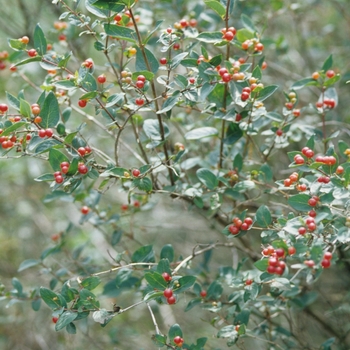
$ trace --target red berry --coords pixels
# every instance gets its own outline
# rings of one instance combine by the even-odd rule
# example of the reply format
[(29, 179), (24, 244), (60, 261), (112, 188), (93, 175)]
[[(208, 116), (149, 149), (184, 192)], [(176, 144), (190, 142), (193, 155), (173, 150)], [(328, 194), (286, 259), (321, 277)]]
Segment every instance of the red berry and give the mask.
[(60, 41), (65, 41), (66, 39), (66, 35), (64, 34), (59, 34), (58, 39)]
[(133, 169), (132, 174), (134, 177), (138, 177), (140, 174), (140, 170), (138, 169)]
[(275, 274), (280, 275), (282, 275), (284, 271), (284, 269), (282, 267), (278, 266), (275, 268)]
[(121, 14), (117, 14), (116, 16), (115, 14), (114, 21), (116, 22), (120, 22), (122, 19), (122, 15)]
[(57, 183), (59, 184), (63, 182), (63, 177), (60, 175), (56, 176), (55, 179), (56, 183)]
[(135, 208), (139, 208), (140, 206), (140, 202), (137, 200), (135, 200), (135, 202), (133, 204)]
[(308, 158), (312, 158), (314, 155), (314, 151), (310, 149), (305, 152), (305, 156)]
[(142, 89), (143, 88), (145, 83), (143, 82), (145, 81), (139, 80), (136, 82), (136, 86), (140, 89)]
[(222, 80), (225, 82), (229, 82), (231, 79), (231, 75), (228, 73), (224, 73), (222, 76)]
[(344, 170), (345, 169), (341, 166), (338, 166), (336, 170), (336, 174), (339, 174), (337, 175), (342, 174), (343, 174)]
[(31, 107), (32, 113), (35, 114), (39, 114), (40, 112), (40, 106), (37, 104), (33, 104)]
[(317, 200), (313, 197), (308, 200), (308, 204), (313, 207), (315, 207), (317, 204)]
[(234, 35), (231, 31), (227, 31), (223, 36), (223, 39), (228, 40), (226, 41), (230, 41), (233, 40), (234, 36)]
[(318, 216), (317, 215), (316, 211), (312, 210), (310, 211), (308, 212), (310, 213), (308, 213), (310, 217), (314, 218), (314, 217)]
[(324, 255), (324, 259), (329, 260), (333, 259), (332, 258), (332, 253), (330, 252), (325, 252)]
[(90, 210), (91, 209), (87, 206), (83, 206), (81, 209), (81, 213), (84, 215), (88, 214)]
[(46, 131), (44, 129), (40, 129), (38, 132), (38, 136), (41, 138), (47, 137), (46, 136)]
[(196, 80), (194, 80), (196, 79), (192, 77), (188, 79), (188, 80), (190, 84), (194, 84)]
[(274, 257), (270, 257), (268, 260), (268, 265), (271, 266), (278, 266), (278, 259)]
[(329, 268), (331, 265), (331, 261), (327, 259), (323, 259), (321, 262), (321, 266), (324, 268)]
[(61, 170), (63, 174), (64, 174), (68, 173), (69, 169), (69, 167), (68, 166), (64, 166), (60, 168), (62, 169)]
[(285, 252), (283, 248), (277, 248), (276, 251), (276, 255), (279, 257), (283, 257), (285, 254)]
[(172, 289), (168, 288), (166, 289), (165, 289), (163, 293), (164, 297), (169, 298), (173, 295), (173, 293)]
[(280, 129), (279, 128), (276, 132), (277, 137), (278, 136), (282, 136), (283, 135), (283, 131)]
[(292, 102), (287, 102), (286, 104), (285, 102), (285, 106), (288, 110), (292, 110), (294, 105)]
[(135, 101), (136, 105), (141, 106), (144, 104), (144, 100), (141, 98), (137, 98)]
[(0, 104), (0, 112), (5, 113), (8, 109), (8, 108), (7, 104)]
[(90, 58), (86, 59), (83, 63), (83, 67), (84, 66), (89, 69), (92, 68), (94, 63), (92, 59)]
[(237, 235), (239, 232), (240, 231), (239, 228), (233, 225), (230, 225), (229, 228), (230, 233), (233, 235)]
[(246, 101), (250, 96), (251, 95), (247, 92), (242, 92), (241, 96), (241, 100), (244, 101)]
[(294, 158), (294, 162), (299, 165), (304, 164), (305, 162), (305, 161), (303, 157), (297, 154)]
[(33, 57), (37, 56), (37, 51), (35, 49), (31, 49), (27, 51), (28, 56)]
[(246, 285), (251, 285), (253, 282), (253, 280), (251, 279), (247, 279), (245, 282)]
[(224, 68), (220, 68), (219, 71), (218, 70), (220, 76), (222, 76), (226, 73), (228, 73), (228, 70), (227, 69), (223, 67)]
[(255, 46), (255, 51), (263, 51), (264, 47), (265, 46), (261, 43), (257, 43)]
[(172, 277), (167, 272), (164, 272), (163, 274), (162, 272), (162, 276), (164, 280), (168, 282), (172, 280)]
[(248, 217), (244, 219), (244, 223), (245, 223), (250, 226), (252, 225), (253, 221), (250, 217)]
[(249, 229), (249, 225), (246, 223), (242, 223), (241, 228), (240, 226), (241, 230), (245, 231)]
[(85, 147), (79, 147), (78, 149), (78, 153), (82, 156), (84, 156), (86, 154), (86, 150)]
[(79, 100), (78, 103), (79, 107), (84, 108), (87, 104), (87, 100), (85, 99), (81, 99), (83, 100)]
[(167, 64), (167, 58), (162, 58), (159, 60), (160, 64), (165, 65)]
[(129, 207), (128, 204), (122, 204), (121, 206), (121, 210), (124, 211), (128, 210)]
[(294, 255), (296, 252), (296, 248), (292, 246), (288, 247), (288, 254), (290, 255)]
[(97, 78), (97, 81), (101, 84), (105, 83), (106, 81), (106, 77), (103, 73), (101, 76), (100, 74)]
[(64, 166), (65, 167), (69, 166), (69, 162), (63, 162), (60, 164), (61, 170)]
[(203, 289), (200, 293), (200, 295), (203, 299), (204, 298), (207, 296), (207, 292), (204, 290)]
[(174, 51), (175, 50), (179, 50), (180, 48), (180, 44), (179, 43), (175, 43), (173, 46)]
[(312, 260), (308, 260), (304, 261), (304, 264), (311, 268), (313, 268), (315, 266), (315, 262)]
[(189, 21), (189, 25), (192, 27), (196, 27), (197, 25), (197, 20), (193, 18), (194, 19), (190, 19)]
[(329, 78), (331, 78), (335, 76), (335, 72), (333, 70), (329, 70), (326, 72), (326, 76)]
[(52, 321), (53, 323), (57, 323), (57, 322), (59, 318), (55, 316), (53, 318), (52, 316)]
[(268, 251), (268, 255), (271, 255), (275, 253), (275, 250), (273, 246), (269, 246), (267, 247)]
[(274, 274), (276, 270), (276, 267), (269, 265), (267, 268), (267, 272), (271, 274)]
[(316, 224), (312, 222), (313, 223), (308, 224), (308, 230), (310, 231), (314, 231), (316, 228)]
[(299, 117), (300, 115), (300, 110), (299, 109), (295, 109), (293, 110), (293, 114), (295, 117)]
[(45, 135), (49, 138), (53, 136), (53, 132), (52, 129), (49, 128), (45, 130)]
[(140, 74), (137, 78), (138, 81), (142, 81), (145, 82), (146, 80), (145, 76), (141, 75)]
[(183, 341), (184, 341), (183, 338), (179, 337), (181, 336), (176, 336), (175, 338), (174, 336), (173, 342), (178, 345), (182, 345)]
[(242, 117), (241, 114), (236, 114), (235, 122), (236, 121), (237, 122), (241, 121)]
[(78, 172), (81, 174), (86, 174), (88, 171), (88, 169), (86, 165), (85, 164), (81, 164), (79, 165), (78, 166)]
[(167, 301), (169, 305), (175, 304), (176, 302), (176, 298), (174, 296), (170, 296), (172, 297), (167, 298)]
[(183, 19), (179, 22), (182, 27), (186, 27), (190, 24), (186, 21), (188, 20)]
[(298, 230), (298, 231), (300, 235), (304, 235), (306, 232), (306, 228), (304, 227), (300, 227)]

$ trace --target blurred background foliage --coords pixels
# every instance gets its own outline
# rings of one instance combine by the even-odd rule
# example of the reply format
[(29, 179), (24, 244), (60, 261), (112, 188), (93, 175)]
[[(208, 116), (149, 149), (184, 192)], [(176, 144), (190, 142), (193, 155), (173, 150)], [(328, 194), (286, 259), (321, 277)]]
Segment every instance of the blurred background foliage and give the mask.
[[(52, 245), (51, 235), (67, 231), (66, 244), (67, 253), (63, 252), (63, 261), (67, 264), (80, 262), (91, 264), (104, 261), (107, 269), (111, 261), (106, 250), (113, 256), (124, 251), (134, 251), (139, 241), (143, 244), (154, 244), (156, 251), (171, 239), (176, 251), (180, 251), (183, 256), (189, 255), (197, 242), (223, 240), (219, 224), (201, 215), (180, 200), (154, 197), (146, 209), (130, 220), (125, 219), (125, 230), (136, 235), (122, 247), (111, 247), (97, 230), (87, 223), (80, 225), (80, 211), (72, 202), (42, 202), (50, 191), (46, 184), (35, 182), (34, 178), (46, 172), (48, 166), (38, 159), (1, 159), (0, 166), (0, 186), (1, 190), (0, 213), (0, 274), (1, 282), (9, 291), (13, 276), (17, 277), (27, 289), (39, 285), (47, 286), (50, 280), (50, 268), (26, 270), (24, 274), (16, 271), (24, 259), (38, 258), (43, 250)], [(286, 92), (294, 81), (310, 76), (313, 71), (319, 70), (329, 54), (333, 54), (335, 71), (342, 73), (342, 79), (338, 85), (339, 105), (331, 114), (326, 124), (330, 131), (339, 129), (343, 140), (349, 139), (349, 131), (344, 126), (350, 122), (348, 103), (350, 94), (350, 84), (345, 84), (350, 78), (350, 8), (348, 0), (275, 0), (265, 1), (255, 0), (235, 1), (236, 10), (231, 22), (237, 28), (241, 28), (239, 18), (243, 12), (252, 18), (257, 27), (261, 29), (268, 67), (264, 74), (264, 83), (280, 85), (281, 89), (271, 102), (276, 110), (281, 110), (284, 103), (283, 88)], [(44, 306), (39, 314), (33, 311), (29, 303), (23, 302), (6, 307), (7, 301), (1, 301), (0, 326), (0, 348), (8, 350), (81, 349), (153, 349), (150, 337), (154, 330), (146, 308), (139, 308), (137, 312), (123, 313), (104, 329), (89, 321), (80, 323), (80, 332), (74, 336), (61, 332), (55, 333), (49, 309)], [(349, 344), (350, 325), (349, 321), (350, 295), (349, 264), (337, 265), (325, 273), (315, 286), (318, 297), (316, 301), (310, 299), (310, 305), (300, 313), (297, 324), (293, 325), (295, 332), (304, 339), (305, 349), (319, 348), (320, 344), (328, 338), (336, 336), (339, 349), (346, 349), (344, 344)], [(74, 51), (76, 68), (87, 57), (98, 57), (88, 36), (78, 36), (76, 27), (68, 27), (68, 43), (57, 41), (57, 33), (52, 25), (63, 11), (49, 0), (14, 1), (0, 0), (0, 6), (3, 19), (0, 23), (0, 51), (7, 50), (7, 39), (31, 35), (38, 21), (58, 52)], [(197, 308), (184, 315), (185, 299), (175, 309), (165, 305), (155, 311), (163, 321), (159, 326), (166, 327), (176, 321), (180, 323), (187, 338), (194, 332), (198, 337), (212, 335), (208, 342), (208, 349), (226, 349), (225, 341), (215, 338), (216, 331), (210, 324), (210, 315)], [(209, 31), (216, 27), (215, 13), (210, 19), (203, 10), (203, 2), (195, 0), (150, 1), (144, 0), (141, 6), (152, 11), (155, 17), (164, 15), (164, 7), (169, 9), (167, 23), (178, 20), (194, 11), (199, 22)], [(15, 94), (23, 88), (28, 100), (35, 101), (39, 93), (30, 86), (32, 81), (38, 83), (45, 79), (46, 72), (34, 64), (24, 69), (29, 81), (23, 81), (19, 73), (11, 73), (7, 68), (0, 71), (0, 101), (5, 103), (5, 90)], [(219, 266), (232, 264), (232, 251), (219, 250), (200, 258), (195, 263), (205, 282), (206, 273), (216, 276)], [(126, 195), (112, 190), (102, 200), (101, 205), (120, 211), (120, 205), (126, 201)], [(313, 88), (301, 90), (299, 94), (299, 106), (306, 106), (316, 99)], [(108, 308), (114, 303), (126, 306), (122, 301), (127, 297), (121, 294), (117, 297), (106, 298), (105, 304)], [(83, 253), (76, 261), (72, 260), (69, 251), (85, 243)], [(299, 122), (319, 123), (315, 116), (308, 115), (307, 108)], [(285, 159), (276, 159), (276, 169), (287, 169), (288, 160), (286, 155)], [(61, 262), (53, 255), (49, 262), (58, 268)], [(255, 344), (253, 339), (242, 348), (251, 349)], [(99, 142), (110, 142), (98, 133)], [(103, 66), (104, 62), (97, 59), (95, 64)], [(254, 245), (254, 236), (246, 242)], [(275, 319), (283, 326), (285, 319)], [(301, 140), (300, 145), (291, 147), (298, 149), (304, 144)], [(210, 258), (210, 271), (205, 271)], [(256, 251), (260, 254), (260, 248), (257, 244)]]

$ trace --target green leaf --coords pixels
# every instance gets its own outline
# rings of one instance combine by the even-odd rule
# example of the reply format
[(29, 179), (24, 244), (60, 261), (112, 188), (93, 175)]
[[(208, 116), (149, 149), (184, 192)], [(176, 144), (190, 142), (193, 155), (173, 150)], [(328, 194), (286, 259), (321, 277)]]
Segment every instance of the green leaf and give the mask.
[(166, 112), (170, 110), (176, 105), (180, 98), (181, 97), (180, 92), (181, 91), (176, 90), (171, 97), (167, 98), (164, 102), (161, 109), (157, 112), (157, 114), (161, 114)]
[(218, 186), (219, 182), (216, 176), (211, 170), (203, 168), (197, 170), (196, 174), (198, 178), (208, 189), (213, 190)]
[(138, 178), (133, 180), (132, 184), (140, 190), (143, 191), (147, 192), (151, 192), (152, 190), (152, 182), (149, 178), (145, 177), (141, 178)]
[(112, 24), (104, 24), (104, 28), (107, 35), (123, 40), (134, 43), (136, 43), (135, 36), (135, 31), (132, 29), (125, 27)]
[(62, 313), (59, 318), (55, 326), (55, 330), (58, 331), (64, 328), (65, 327), (77, 318), (78, 314), (77, 312), (67, 311), (63, 313)]
[(243, 158), (241, 154), (239, 153), (238, 152), (234, 159), (233, 164), (233, 168), (237, 170), (238, 172), (242, 170), (243, 164)]
[(149, 285), (153, 288), (159, 290), (163, 290), (167, 288), (167, 283), (164, 279), (160, 273), (153, 271), (149, 272), (147, 272), (144, 276)]
[(212, 127), (199, 127), (201, 128), (194, 129), (186, 133), (184, 137), (185, 137), (186, 140), (195, 140), (207, 137), (210, 137), (218, 135), (218, 131), (216, 128)]
[(244, 27), (248, 29), (248, 30), (252, 32), (256, 32), (257, 31), (252, 21), (247, 15), (243, 14), (241, 16), (241, 21)]
[(331, 68), (333, 64), (333, 62), (332, 53), (325, 61), (322, 67), (322, 70), (325, 72)]
[(188, 52), (184, 52), (174, 56), (171, 60), (170, 65), (170, 69), (174, 69), (181, 64), (182, 60), (188, 55)]
[(49, 162), (51, 166), (54, 171), (60, 171), (60, 164), (63, 162), (69, 162), (69, 161), (68, 157), (59, 151), (53, 148), (52, 147), (49, 151)]
[(16, 98), (16, 97), (11, 94), (7, 92), (6, 91), (6, 96), (8, 101), (10, 105), (10, 106), (18, 111), (20, 110), (20, 100)]
[(38, 56), (34, 57), (28, 58), (14, 64), (15, 67), (19, 66), (34, 62), (38, 62), (42, 60), (42, 57), (41, 56)]
[(40, 287), (40, 295), (43, 301), (52, 309), (56, 309), (61, 307), (62, 306), (61, 301), (58, 294), (57, 294), (49, 289), (42, 287)]
[(223, 292), (223, 288), (220, 282), (216, 280), (214, 280), (209, 286), (207, 290), (207, 297), (208, 299), (219, 300)]
[(22, 115), (28, 119), (31, 117), (31, 107), (29, 103), (25, 100), (24, 99), (20, 99), (20, 112)]
[(261, 259), (263, 260), (259, 260), (254, 263), (254, 266), (261, 271), (265, 272), (267, 270), (268, 264), (268, 259)]
[[(196, 38), (197, 40), (208, 43), (213, 43), (220, 42), (224, 39), (222, 39), (223, 34), (220, 32), (201, 32)], [(182, 64), (187, 61), (188, 60), (184, 60), (183, 62), (182, 60)], [(196, 67), (197, 65), (197, 60), (196, 62)]]
[(159, 63), (157, 59), (154, 55), (149, 49), (145, 48), (144, 49), (145, 51), (148, 64), (145, 62), (144, 57), (141, 50), (137, 47), (136, 59), (135, 68), (138, 71), (147, 71), (147, 70), (153, 73), (157, 72), (159, 68)]
[(160, 259), (168, 259), (169, 262), (173, 262), (174, 260), (174, 250), (172, 245), (171, 244), (167, 244), (163, 246), (160, 253)]
[(141, 247), (134, 252), (131, 258), (132, 262), (155, 262), (155, 258), (154, 254), (153, 247), (152, 245), (148, 245)]
[(89, 92), (88, 92), (84, 94), (79, 97), (79, 100), (87, 99), (88, 100), (96, 98), (99, 94), (99, 92), (95, 91), (91, 91)]
[(27, 124), (26, 122), (17, 122), (13, 124), (5, 129), (1, 135), (4, 136), (6, 136), (12, 133), (16, 130)]
[[(152, 119), (148, 119), (146, 120), (145, 120), (143, 125), (143, 129), (148, 138), (153, 141), (161, 141), (162, 139), (160, 128), (158, 120)], [(168, 126), (164, 123), (163, 122), (164, 133), (164, 137), (166, 138), (168, 137), (170, 132)]]
[(201, 304), (202, 302), (202, 298), (200, 297), (196, 298), (195, 298), (190, 301), (187, 305), (185, 309), (185, 313), (186, 312), (190, 310), (197, 305)]
[(157, 267), (157, 272), (161, 274), (165, 272), (171, 274), (170, 264), (168, 259), (161, 259), (158, 264)]
[(84, 288), (88, 290), (92, 290), (96, 288), (101, 282), (100, 278), (95, 276), (93, 276), (91, 277), (85, 278), (81, 283), (81, 284)]
[(40, 264), (40, 260), (32, 259), (26, 259), (28, 260), (24, 260), (20, 265), (18, 269), (18, 272), (20, 272), (34, 266), (38, 266), (36, 265)]
[(159, 20), (155, 23), (155, 27), (149, 32), (147, 36), (143, 41), (142, 43), (145, 45), (147, 44), (150, 39), (151, 39), (153, 34), (157, 31), (163, 22), (165, 20)]
[(120, 177), (125, 177), (125, 173), (129, 174), (129, 173), (128, 169), (119, 167), (115, 167), (110, 169), (109, 169), (104, 172), (99, 176), (104, 177), (113, 176)]
[(252, 77), (257, 78), (259, 80), (261, 80), (262, 76), (262, 72), (261, 68), (257, 65), (254, 69), (252, 73)]
[(72, 90), (77, 88), (75, 81), (73, 79), (69, 80), (65, 79), (67, 80), (59, 80), (53, 83), (57, 88), (65, 90)]
[(21, 51), (25, 49), (26, 48), (26, 44), (22, 43), (23, 42), (19, 39), (9, 39), (8, 42), (9, 46), (14, 50), (17, 51)]
[(15, 277), (13, 277), (11, 281), (11, 282), (13, 286), (17, 291), (19, 295), (22, 295), (23, 291), (23, 287), (20, 281)]
[(47, 42), (45, 36), (41, 27), (40, 28), (40, 24), (37, 24), (34, 30), (34, 47), (39, 54), (39, 55), (43, 56), (42, 55), (46, 54), (47, 46)]
[(293, 208), (298, 211), (309, 211), (310, 209), (310, 204), (309, 206), (308, 201), (311, 197), (309, 195), (305, 194), (296, 194), (298, 195), (290, 196), (288, 200), (288, 204)]
[(231, 145), (237, 142), (243, 135), (243, 131), (242, 131), (237, 123), (230, 123), (227, 129), (226, 134), (224, 141), (225, 144)]
[(249, 320), (250, 316), (250, 310), (246, 309), (244, 309), (235, 317), (234, 322), (236, 324), (243, 324), (248, 325)]
[(256, 219), (256, 223), (260, 226), (266, 228), (271, 224), (272, 220), (271, 214), (269, 209), (267, 206), (263, 205), (261, 206), (260, 206), (256, 213), (255, 217)]
[(83, 88), (88, 91), (96, 91), (97, 89), (97, 85), (96, 81), (94, 77), (91, 73), (86, 73), (84, 77), (81, 81), (80, 83), (82, 88)]
[(294, 83), (291, 87), (291, 89), (296, 90), (298, 90), (306, 86), (316, 85), (319, 83), (312, 78), (304, 78)]
[(175, 324), (171, 326), (168, 332), (168, 337), (171, 341), (177, 336), (183, 337), (183, 333), (180, 326), (177, 324)]
[(233, 188), (237, 191), (240, 192), (244, 192), (251, 189), (255, 188), (255, 184), (254, 182), (249, 180), (245, 180), (245, 181), (238, 182)]
[(164, 347), (162, 346), (166, 345), (166, 336), (161, 334), (156, 334), (152, 336), (152, 339), (156, 346), (160, 347)]
[(174, 292), (179, 293), (183, 292), (188, 289), (192, 287), (196, 280), (196, 277), (194, 276), (186, 276), (182, 277), (177, 280), (178, 284), (180, 284), (180, 287), (176, 288), (174, 288)]
[(279, 87), (276, 85), (272, 85), (264, 88), (260, 91), (256, 100), (259, 101), (263, 101), (265, 100), (273, 94)]
[(69, 323), (66, 327), (66, 331), (70, 334), (76, 334), (76, 327), (72, 321), (71, 323)]
[(106, 10), (115, 12), (119, 12), (123, 10), (125, 6), (125, 5), (120, 3), (123, 1), (111, 0), (93, 0), (93, 6), (98, 8)]
[(205, 4), (210, 8), (216, 12), (219, 16), (223, 18), (225, 16), (226, 12), (226, 8), (219, 2), (215, 0), (204, 0)]
[(236, 37), (238, 41), (243, 42), (250, 39), (253, 39), (255, 35), (254, 33), (255, 32), (245, 28), (241, 28), (243, 29), (239, 29), (236, 34)]
[(40, 124), (41, 127), (46, 129), (49, 128), (54, 128), (57, 124), (58, 123), (60, 118), (59, 107), (57, 99), (54, 93), (51, 91), (47, 96), (42, 107), (40, 115), (42, 117), (42, 121)]

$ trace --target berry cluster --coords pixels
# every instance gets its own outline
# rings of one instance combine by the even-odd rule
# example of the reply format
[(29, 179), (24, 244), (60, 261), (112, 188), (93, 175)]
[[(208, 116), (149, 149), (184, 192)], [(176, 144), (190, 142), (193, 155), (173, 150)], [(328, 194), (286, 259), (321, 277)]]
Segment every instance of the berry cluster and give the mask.
[(320, 200), (321, 199), (317, 196), (313, 196), (308, 200), (308, 204), (312, 207), (315, 207), (318, 203)]
[(309, 216), (305, 219), (306, 228), (305, 226), (303, 226), (298, 229), (298, 233), (301, 235), (305, 235), (307, 231), (311, 232), (315, 231), (317, 226), (316, 225), (314, 217), (316, 217), (316, 212), (312, 210), (309, 212)]
[[(262, 252), (263, 256), (264, 256), (268, 257), (268, 261), (267, 272), (271, 274), (283, 275), (286, 265), (285, 261), (283, 260), (285, 257), (285, 251), (283, 248), (279, 248), (275, 249), (273, 246), (269, 246), (266, 248), (264, 248)], [(296, 250), (290, 250), (294, 255), (295, 251)], [(294, 247), (290, 247), (294, 249), (295, 249)]]
[(298, 181), (299, 177), (298, 173), (294, 172), (289, 176), (290, 177), (284, 180), (284, 185), (285, 187), (289, 187), (294, 184), (294, 183)]
[(244, 41), (241, 45), (241, 48), (245, 51), (250, 50), (254, 52), (262, 52), (264, 49), (264, 45), (261, 43), (257, 41), (257, 39), (253, 38), (255, 39), (248, 39)]
[(137, 80), (135, 84), (137, 88), (142, 89), (144, 87), (146, 79), (145, 76), (141, 75), (140, 74), (137, 78)]
[(337, 159), (333, 156), (317, 156), (315, 159), (316, 162), (323, 163), (323, 164), (331, 166), (336, 164)]
[(79, 147), (78, 150), (77, 150), (80, 155), (81, 156), (83, 157), (91, 153), (91, 148), (88, 146), (84, 146), (86, 147)]
[(224, 40), (231, 41), (234, 39), (236, 33), (236, 29), (234, 27), (231, 27), (227, 28), (223, 28), (221, 31), (223, 35), (223, 37), (222, 37)]
[(252, 225), (253, 221), (250, 217), (245, 218), (243, 222), (242, 221), (239, 217), (236, 217), (232, 219), (233, 224), (228, 227), (229, 230), (232, 235), (236, 235), (240, 233), (240, 231), (246, 231), (250, 229)]
[(188, 27), (192, 27), (193, 28), (197, 26), (197, 20), (193, 18), (189, 20), (183, 19), (182, 18), (179, 22), (175, 22), (174, 24), (174, 28), (180, 30), (184, 29)]
[(47, 129), (41, 129), (38, 131), (38, 135), (40, 138), (44, 138), (46, 137), (51, 138), (53, 135), (53, 130), (49, 128)]
[(174, 297), (172, 289), (168, 288), (166, 288), (163, 293), (164, 297), (167, 299), (167, 303), (170, 305), (175, 304), (176, 300), (176, 298)]
[(250, 96), (251, 92), (251, 88), (249, 87), (244, 87), (241, 94), (241, 100), (244, 101), (248, 100)]

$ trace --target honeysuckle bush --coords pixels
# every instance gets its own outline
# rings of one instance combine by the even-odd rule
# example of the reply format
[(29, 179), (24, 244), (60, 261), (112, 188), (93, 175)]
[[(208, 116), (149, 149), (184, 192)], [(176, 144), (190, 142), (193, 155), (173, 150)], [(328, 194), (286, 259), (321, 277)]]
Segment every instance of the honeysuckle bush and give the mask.
[[(308, 344), (295, 328), (299, 313), (304, 312), (316, 317), (310, 309), (318, 294), (312, 289), (315, 283), (324, 278), (324, 270), (347, 266), (350, 219), (349, 209), (350, 151), (347, 130), (329, 124), (339, 104), (336, 85), (341, 76), (333, 65), (332, 53), (318, 64), (318, 70), (284, 87), (264, 79), (269, 63), (265, 56), (269, 48), (262, 29), (245, 13), (237, 14), (241, 7), (229, 0), (160, 2), (90, 0), (73, 2), (54, 0), (62, 13), (51, 32), (46, 34), (38, 22), (32, 35), (9, 39), (10, 55), (2, 53), (2, 60), (10, 62), (14, 77), (25, 79), (37, 96), (35, 100), (27, 98), (26, 91), (7, 91), (7, 101), (0, 104), (1, 157), (12, 162), (15, 158), (30, 157), (45, 164), (47, 170), (34, 179), (48, 189), (44, 203), (59, 201), (74, 203), (80, 211), (80, 224), (100, 232), (106, 245), (95, 251), (93, 257), (83, 253), (86, 245), (74, 241), (75, 226), (68, 224), (65, 230), (51, 234), (51, 244), (43, 251), (21, 263), (10, 287), (2, 285), (2, 298), (10, 305), (20, 301), (30, 302), (34, 313), (50, 307), (56, 331), (79, 333), (81, 324), (92, 323), (94, 327), (110, 327), (122, 313), (138, 313), (140, 308), (146, 309), (152, 322), (146, 333), (153, 340), (154, 348), (185, 349), (213, 349), (224, 345), (242, 348), (250, 344), (271, 349), (319, 348), (331, 349), (332, 344), (344, 349), (350, 344), (346, 333), (330, 325), (330, 336), (321, 337), (318, 344)], [(138, 239), (133, 228), (134, 218), (159, 212), (160, 225), (163, 210), (173, 209), (156, 203), (165, 197), (181, 203), (188, 210), (201, 213), (204, 222), (213, 227), (213, 234), (190, 246), (184, 239), (181, 250), (174, 242), (175, 237), (164, 229), (164, 243)], [(181, 320), (191, 316), (195, 320), (200, 307), (213, 327), (211, 333), (197, 334), (181, 326)], [(45, 284), (22, 285), (20, 277), (31, 269), (46, 275)], [(180, 308), (182, 312), (176, 323), (167, 326), (160, 308)], [(71, 39), (86, 38), (80, 50), (93, 53), (82, 60), (75, 56)], [(29, 65), (47, 72), (44, 81), (27, 78), (25, 68)], [(230, 257), (226, 265), (212, 266), (211, 257), (214, 252)], [(311, 91), (309, 103), (299, 102), (299, 95)], [(112, 256), (107, 247), (113, 247), (116, 253)], [(169, 19), (169, 11), (173, 11), (175, 17)], [(101, 256), (109, 254), (109, 263)], [(123, 296), (123, 306), (117, 302)]]

